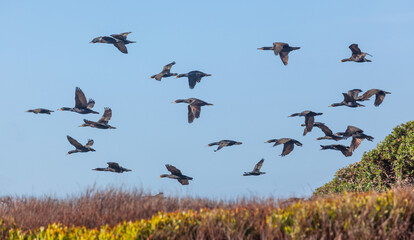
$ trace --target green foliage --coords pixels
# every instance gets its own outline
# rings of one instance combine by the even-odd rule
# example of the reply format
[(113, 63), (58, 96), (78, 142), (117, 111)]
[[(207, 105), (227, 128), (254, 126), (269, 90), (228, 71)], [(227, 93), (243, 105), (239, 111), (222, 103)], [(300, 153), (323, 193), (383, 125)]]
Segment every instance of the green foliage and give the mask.
[(400, 187), (414, 184), (414, 121), (411, 121), (394, 128), (393, 132), (389, 135), (374, 149), (363, 155), (361, 161), (339, 170), (332, 181), (317, 189), (314, 194), (316, 195), (333, 193), (337, 193), (345, 191), (352, 191), (361, 192), (373, 190), (378, 191), (383, 191), (395, 187)]
[(28, 240), (55, 239), (63, 240), (76, 239), (92, 240), (141, 239), (372, 239), (414, 239), (414, 193), (412, 189), (404, 190), (391, 190), (384, 193), (346, 193), (316, 198), (305, 201), (299, 201), (286, 207), (276, 208), (257, 204), (244, 207), (223, 208), (180, 211), (168, 213), (160, 212), (148, 219), (143, 219), (132, 222), (123, 222), (112, 227), (105, 225), (98, 228), (74, 227), (68, 227), (61, 224), (52, 224), (48, 226), (26, 231), (13, 227), (7, 231), (7, 239), (13, 240), (22, 239)]

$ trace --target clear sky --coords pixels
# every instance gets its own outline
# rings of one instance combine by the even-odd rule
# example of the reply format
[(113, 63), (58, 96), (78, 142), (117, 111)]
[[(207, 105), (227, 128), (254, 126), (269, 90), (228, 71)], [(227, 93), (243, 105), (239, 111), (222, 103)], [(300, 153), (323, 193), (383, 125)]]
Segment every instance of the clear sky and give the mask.
[[(414, 1), (300, 1), (189, 1), (1, 1), (0, 6), (0, 21), (2, 40), (0, 61), (2, 93), (0, 97), (2, 104), (0, 131), (1, 162), (0, 175), (0, 195), (35, 195), (52, 194), (60, 196), (80, 192), (90, 185), (136, 187), (156, 193), (162, 191), (167, 194), (231, 198), (243, 196), (308, 196), (316, 188), (331, 180), (338, 169), (360, 160), (364, 152), (374, 148), (397, 125), (413, 119), (414, 113), (412, 109), (414, 34)], [(316, 128), (306, 136), (302, 137), (304, 118), (287, 118), (290, 114), (304, 110), (323, 112), (316, 120), (325, 123), (335, 132), (345, 130), (347, 125), (356, 125), (375, 138), (374, 142), (363, 141), (352, 157), (346, 158), (338, 151), (320, 151), (320, 144), (335, 144), (335, 141), (314, 141), (324, 134)], [(373, 100), (363, 103), (367, 107), (354, 109), (344, 107), (328, 108), (329, 104), (342, 101), (342, 92), (356, 88), (366, 90), (377, 88), (392, 92), (379, 107), (373, 107)], [(74, 106), (74, 91), (78, 85), (88, 98), (96, 99), (95, 109), (100, 115), (82, 115), (70, 112), (54, 112), (51, 116), (26, 113), (27, 109), (42, 107), (54, 110)], [(171, 72), (183, 73), (198, 70), (211, 74), (192, 90), (188, 88), (187, 78), (167, 78), (159, 82), (149, 78), (170, 61), (177, 61)], [(128, 38), (138, 43), (128, 45), (129, 54), (125, 55), (109, 44), (89, 44), (94, 37), (132, 31)], [(195, 97), (214, 104), (202, 108), (201, 117), (188, 125), (186, 104), (171, 104), (175, 99)], [(270, 46), (276, 41), (286, 42), (301, 49), (290, 53), (289, 66), (283, 66), (281, 60), (270, 51), (258, 51), (257, 47)], [(98, 121), (105, 106), (113, 109), (111, 124), (118, 129), (106, 130), (79, 127), (83, 118)], [(160, 174), (168, 173), (164, 166), (168, 162), (195, 179), (187, 186), (182, 186), (175, 180), (158, 178)], [(339, 63), (341, 59), (352, 55), (347, 46), (357, 42), (362, 50), (373, 55), (371, 63)], [(281, 157), (282, 146), (274, 147), (264, 141), (283, 137), (295, 138), (304, 144), (285, 157)], [(88, 138), (94, 139), (96, 152), (65, 155), (72, 148), (65, 136), (70, 135), (85, 145)], [(96, 167), (105, 167), (110, 160), (134, 171), (121, 174), (90, 171)], [(242, 141), (243, 145), (224, 148), (216, 153), (205, 145), (222, 139)], [(266, 158), (262, 170), (268, 173), (258, 177), (241, 177), (243, 171), (250, 171), (261, 158)], [(350, 139), (337, 143), (350, 144)]]

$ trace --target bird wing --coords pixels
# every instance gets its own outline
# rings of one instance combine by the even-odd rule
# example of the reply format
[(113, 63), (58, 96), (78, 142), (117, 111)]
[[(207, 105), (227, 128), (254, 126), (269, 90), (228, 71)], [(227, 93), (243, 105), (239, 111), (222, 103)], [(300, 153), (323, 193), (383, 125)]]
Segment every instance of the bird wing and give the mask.
[(173, 62), (168, 64), (164, 66), (162, 72), (164, 72), (169, 73), (172, 67), (175, 63), (175, 61)]
[(358, 46), (358, 44), (351, 44), (349, 47), (352, 52), (352, 56), (353, 55), (361, 54), (362, 53)]
[(362, 98), (363, 100), (367, 100), (371, 97), (379, 92), (379, 90), (377, 89), (371, 89), (367, 91), (362, 95), (361, 99)]
[(120, 167), (118, 163), (114, 162), (107, 162), (108, 166), (109, 167), (115, 169), (119, 169)]
[(351, 142), (350, 149), (351, 152), (355, 151), (359, 146), (364, 139), (365, 138), (359, 138), (353, 137)]
[(356, 127), (352, 126), (348, 126), (345, 133), (350, 134), (348, 135), (352, 135), (359, 132), (360, 133), (361, 133), (364, 131)]
[(168, 164), (164, 165), (166, 166), (167, 170), (173, 174), (174, 175), (181, 176), (182, 174), (180, 170), (173, 166)]
[(265, 159), (261, 159), (255, 166), (253, 170), (253, 172), (257, 171), (261, 171), (260, 170), (263, 164), (264, 160)]
[(201, 106), (194, 105), (190, 104), (189, 107), (191, 108), (191, 112), (192, 111), (195, 118), (199, 118), (200, 117), (201, 107)]
[(126, 33), (115, 34), (109, 35), (112, 36), (114, 38), (121, 40), (126, 40), (127, 36), (132, 32), (124, 32)]
[(67, 135), (67, 138), (71, 145), (73, 145), (76, 149), (80, 149), (84, 148), (84, 146), (78, 142), (78, 141)]
[(286, 64), (287, 66), (289, 57), (288, 54), (289, 52), (280, 52), (279, 54), (282, 61), (285, 66)]
[(87, 101), (85, 96), (82, 90), (78, 87), (76, 87), (75, 94), (75, 107), (78, 108), (86, 108), (87, 106)]
[(274, 54), (277, 55), (279, 54), (285, 45), (287, 45), (286, 43), (278, 42), (274, 42), (273, 45)]
[(94, 144), (94, 140), (90, 139), (88, 139), (88, 141), (86, 145), (84, 146), (86, 147), (90, 147)]
[(359, 92), (361, 92), (361, 90), (359, 89), (352, 89), (354, 90), (349, 90), (348, 93), (348, 95), (352, 97), (353, 99), (357, 99), (358, 97)]
[(183, 185), (189, 185), (189, 183), (188, 179), (176, 179)]
[(284, 156), (288, 154), (293, 151), (294, 147), (294, 143), (292, 142), (288, 142), (284, 144), (284, 146), (281, 156)]
[(120, 41), (118, 41), (112, 44), (117, 48), (118, 48), (118, 50), (125, 54), (129, 53), (128, 52), (126, 47), (124, 43)]
[(194, 121), (195, 117), (194, 112), (193, 114), (192, 106), (190, 105), (188, 105), (188, 123), (192, 123)]
[(377, 93), (376, 96), (374, 104), (374, 106), (378, 106), (382, 103), (384, 99), (386, 94), (382, 91), (381, 91)]
[(194, 75), (192, 74), (190, 75), (189, 73), (188, 77), (189, 85), (190, 89), (193, 89), (195, 87), (196, 83), (201, 81), (201, 76), (199, 76), (195, 74)]
[(305, 116), (305, 123), (306, 127), (305, 129), (306, 133), (304, 131), (304, 134), (305, 136), (308, 131), (309, 133), (312, 129), (314, 124), (314, 116), (306, 115)]
[(315, 125), (315, 126), (319, 127), (326, 136), (331, 135), (333, 135), (333, 133), (331, 129), (324, 124), (323, 123), (319, 123)]
[(342, 93), (344, 98), (344, 101), (347, 102), (352, 102), (355, 100), (347, 93)]
[(92, 109), (94, 106), (95, 105), (95, 101), (94, 100), (90, 98), (87, 104), (87, 108), (90, 109)]
[(105, 111), (103, 115), (98, 121), (98, 123), (100, 123), (107, 124), (109, 120), (110, 120), (112, 116), (112, 112), (111, 108), (105, 108)]

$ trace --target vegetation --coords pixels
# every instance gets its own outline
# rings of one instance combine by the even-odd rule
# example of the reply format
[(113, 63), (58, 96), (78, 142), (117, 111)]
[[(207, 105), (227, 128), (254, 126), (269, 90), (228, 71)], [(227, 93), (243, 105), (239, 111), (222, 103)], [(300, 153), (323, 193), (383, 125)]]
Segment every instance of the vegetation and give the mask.
[[(48, 225), (25, 230), (16, 222), (8, 221), (2, 221), (0, 229), (3, 239), (100, 239), (249, 239), (301, 239), (305, 238), (318, 239), (360, 239), (364, 238), (387, 239), (412, 239), (414, 235), (414, 193), (412, 189), (391, 190), (381, 193), (349, 193), (320, 197), (304, 201), (300, 200), (289, 204), (278, 204), (270, 199), (264, 200), (242, 200), (227, 204), (217, 203), (194, 210), (184, 210), (180, 209), (170, 212), (159, 212), (148, 218), (140, 217), (132, 221), (123, 221), (113, 226), (105, 224), (98, 227), (89, 228), (82, 225), (78, 226), (57, 221)], [(100, 205), (107, 200), (92, 197), (94, 204), (87, 204), (91, 209), (83, 209), (85, 203), (81, 201), (72, 206), (74, 213), (73, 220), (75, 224), (78, 218), (86, 220), (85, 213), (78, 210), (87, 210), (86, 214), (91, 214), (96, 210), (98, 214), (92, 215), (98, 219), (90, 218), (88, 224), (98, 226), (101, 222), (99, 215), (105, 214)], [(185, 205), (175, 198), (176, 202), (170, 205), (171, 198), (166, 201), (159, 199), (156, 205), (160, 208), (184, 208), (186, 204), (201, 207), (207, 203), (199, 199), (187, 200)], [(106, 211), (116, 219), (126, 217), (125, 212), (120, 212), (110, 207)], [(36, 212), (38, 220), (44, 217), (49, 218), (50, 211), (43, 212)], [(118, 199), (123, 199), (123, 204), (128, 204), (129, 200), (133, 200), (114, 195)], [(153, 199), (141, 200), (141, 204), (151, 204)], [(19, 212), (24, 216), (29, 217), (33, 212)], [(59, 205), (60, 201), (50, 201), (46, 204)], [(117, 192), (118, 196), (125, 193)], [(40, 205), (47, 203), (43, 201)]]
[(395, 187), (412, 186), (414, 183), (414, 121), (411, 121), (394, 128), (393, 132), (384, 139), (376, 148), (364, 154), (361, 161), (339, 170), (332, 181), (317, 189), (314, 194), (318, 195), (330, 193), (339, 193), (345, 191), (352, 191), (361, 192), (373, 190), (378, 191), (385, 191)]

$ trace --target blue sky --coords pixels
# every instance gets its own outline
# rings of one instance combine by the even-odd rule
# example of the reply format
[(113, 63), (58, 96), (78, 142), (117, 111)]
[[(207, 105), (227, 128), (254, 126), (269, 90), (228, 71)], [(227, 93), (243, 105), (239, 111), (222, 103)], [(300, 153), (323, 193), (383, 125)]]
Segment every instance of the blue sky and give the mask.
[[(79, 192), (94, 184), (100, 187), (110, 186), (137, 187), (156, 193), (162, 191), (167, 194), (230, 198), (245, 196), (306, 196), (332, 178), (337, 170), (359, 160), (364, 152), (373, 148), (397, 125), (413, 119), (410, 97), (414, 86), (413, 79), (414, 1), (349, 1), (341, 3), (334, 1), (301, 2), (264, 1), (258, 2), (224, 1), (83, 1), (59, 2), (7, 1), (0, 4), (0, 21), (3, 43), (1, 47), (2, 115), (0, 127), (1, 165), (0, 172), (0, 195), (33, 195), (54, 194), (60, 196)], [(320, 144), (335, 144), (329, 141), (314, 141), (324, 134), (317, 128), (303, 138), (302, 118), (287, 118), (291, 113), (309, 110), (325, 113), (316, 120), (326, 124), (335, 132), (345, 130), (347, 125), (356, 125), (375, 138), (374, 143), (364, 141), (351, 158), (345, 158), (337, 151), (320, 151)], [(27, 109), (42, 107), (54, 110), (74, 105), (75, 86), (81, 87), (87, 98), (96, 99), (95, 110), (102, 113), (105, 106), (113, 109), (112, 124), (117, 130), (104, 130), (78, 127), (83, 119), (98, 120), (100, 115), (83, 115), (67, 112), (56, 112), (49, 116), (26, 113)], [(331, 104), (342, 100), (341, 93), (354, 88), (365, 90), (377, 87), (391, 92), (380, 107), (373, 107), (373, 100), (364, 103), (366, 108), (327, 108)], [(160, 72), (163, 66), (172, 61), (177, 61), (171, 72), (184, 73), (197, 70), (212, 74), (191, 90), (186, 79), (168, 78), (158, 82), (148, 77)], [(128, 45), (129, 54), (124, 55), (111, 45), (89, 43), (94, 37), (132, 31), (128, 38), (138, 43)], [(202, 108), (201, 118), (187, 124), (187, 105), (170, 103), (175, 99), (195, 97), (214, 104)], [(290, 54), (289, 66), (285, 66), (271, 51), (257, 51), (258, 47), (269, 46), (276, 41), (286, 42), (301, 49)], [(159, 175), (167, 172), (164, 166), (168, 163), (180, 168), (184, 174), (195, 177), (189, 186), (182, 186), (174, 180), (160, 179)], [(283, 137), (295, 138), (304, 144), (285, 157), (280, 157), (282, 147), (273, 148), (266, 140)], [(84, 143), (90, 138), (94, 139), (96, 152), (65, 155), (72, 147), (65, 138), (67, 134)], [(348, 45), (357, 42), (362, 50), (373, 55), (371, 63), (338, 63), (351, 55)], [(96, 167), (105, 167), (108, 161), (116, 161), (133, 172), (118, 174), (90, 171)], [(216, 153), (205, 145), (223, 139), (242, 141), (243, 145), (225, 148)], [(266, 158), (262, 170), (268, 173), (259, 177), (241, 177), (243, 171), (250, 171), (260, 158)]]

